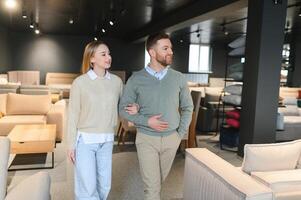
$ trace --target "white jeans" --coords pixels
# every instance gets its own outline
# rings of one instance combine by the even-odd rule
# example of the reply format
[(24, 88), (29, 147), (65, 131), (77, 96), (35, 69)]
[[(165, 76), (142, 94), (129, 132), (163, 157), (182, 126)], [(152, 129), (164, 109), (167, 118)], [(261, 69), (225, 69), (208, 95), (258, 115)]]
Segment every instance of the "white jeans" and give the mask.
[(84, 144), (82, 138), (79, 138), (78, 143), (75, 150), (76, 155), (75, 170), (75, 200), (106, 200), (110, 191), (111, 187), (112, 161), (112, 156), (113, 142), (109, 142), (92, 144)]

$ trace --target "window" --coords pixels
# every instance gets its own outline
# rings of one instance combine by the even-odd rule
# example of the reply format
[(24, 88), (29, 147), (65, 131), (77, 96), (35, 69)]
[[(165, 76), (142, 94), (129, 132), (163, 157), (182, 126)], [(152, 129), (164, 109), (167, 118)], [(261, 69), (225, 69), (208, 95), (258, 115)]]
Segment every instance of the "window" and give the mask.
[(209, 45), (205, 45), (191, 44), (189, 50), (189, 72), (210, 72), (211, 70), (211, 50)]

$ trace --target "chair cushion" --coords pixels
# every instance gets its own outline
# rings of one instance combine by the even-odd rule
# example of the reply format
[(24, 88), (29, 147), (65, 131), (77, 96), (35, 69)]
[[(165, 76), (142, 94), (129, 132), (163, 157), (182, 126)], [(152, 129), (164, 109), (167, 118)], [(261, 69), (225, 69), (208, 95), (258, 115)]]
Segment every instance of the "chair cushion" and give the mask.
[(0, 94), (0, 112), (4, 114), (5, 116), (6, 114), (6, 106), (7, 98), (7, 94)]
[(30, 95), (12, 94), (8, 94), (7, 101), (7, 114), (10, 115), (42, 115), (47, 114), (51, 106), (51, 95)]
[(46, 116), (44, 115), (6, 115), (0, 119), (0, 135), (8, 135), (15, 125), (22, 124), (46, 124)]
[(230, 86), (225, 87), (224, 91), (231, 94), (237, 95), (241, 95), (242, 93), (242, 85), (236, 84), (234, 85), (228, 85)]
[(296, 140), (296, 141), (280, 143), (264, 144), (246, 144), (244, 148), (244, 158), (242, 166), (242, 170), (246, 172), (246, 173), (250, 173), (256, 171), (267, 171), (288, 170), (295, 169), (300, 156), (301, 150), (301, 140)]
[[(271, 171), (265, 172), (252, 172), (251, 175), (252, 177), (261, 182), (272, 189), (274, 193), (280, 192), (284, 192), (301, 190), (301, 169), (294, 169), (292, 170)], [(301, 196), (299, 196), (300, 198), (301, 200)]]
[(239, 95), (227, 95), (223, 97), (223, 102), (239, 106), (241, 103), (241, 96)]

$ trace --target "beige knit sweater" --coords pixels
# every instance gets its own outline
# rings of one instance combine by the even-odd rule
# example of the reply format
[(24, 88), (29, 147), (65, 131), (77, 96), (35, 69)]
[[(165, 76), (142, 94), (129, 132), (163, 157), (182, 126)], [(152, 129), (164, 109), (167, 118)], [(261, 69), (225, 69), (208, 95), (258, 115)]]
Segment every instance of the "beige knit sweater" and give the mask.
[(117, 125), (118, 111), (118, 102), (122, 92), (123, 84), (120, 78), (115, 75), (110, 74), (111, 79), (107, 79), (103, 77), (98, 77), (93, 81), (87, 74), (83, 74), (74, 80), (71, 89), (70, 95), (67, 127), (68, 141), (69, 148), (74, 149), (75, 147), (75, 143), (78, 130), (82, 132), (89, 133), (113, 133), (116, 125)]

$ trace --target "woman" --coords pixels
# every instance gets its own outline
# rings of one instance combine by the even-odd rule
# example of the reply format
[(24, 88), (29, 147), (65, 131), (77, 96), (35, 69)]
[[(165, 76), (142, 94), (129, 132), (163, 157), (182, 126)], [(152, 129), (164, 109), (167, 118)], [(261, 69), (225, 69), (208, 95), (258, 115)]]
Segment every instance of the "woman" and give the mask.
[[(107, 72), (111, 65), (111, 58), (109, 49), (107, 45), (100, 41), (94, 41), (87, 45), (84, 52), (82, 66), (82, 75), (75, 79), (72, 85), (71, 89), (68, 120), (68, 125), (69, 145), (68, 156), (75, 166), (75, 195), (77, 200), (86, 199), (101, 200), (105, 200), (109, 193), (111, 186), (112, 153), (114, 137), (114, 132), (117, 122), (118, 115), (117, 110), (118, 102), (122, 92), (123, 84), (120, 78)], [(139, 106), (129, 105), (127, 108), (129, 114), (136, 114)]]

